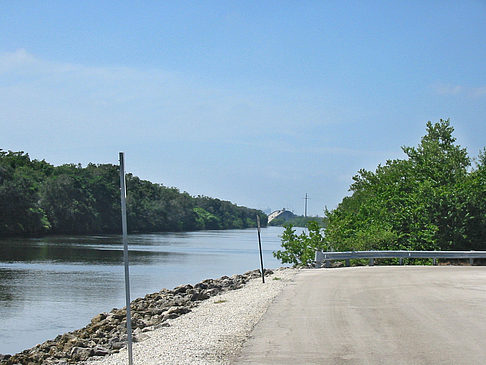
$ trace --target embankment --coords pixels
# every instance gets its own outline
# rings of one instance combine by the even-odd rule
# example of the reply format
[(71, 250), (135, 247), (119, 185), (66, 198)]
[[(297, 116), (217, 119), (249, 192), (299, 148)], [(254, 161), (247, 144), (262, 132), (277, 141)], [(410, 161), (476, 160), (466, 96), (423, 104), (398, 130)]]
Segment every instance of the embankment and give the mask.
[[(12, 356), (6, 355), (0, 355), (0, 364), (4, 365), (23, 364), (60, 364), (81, 363), (93, 359), (99, 359), (109, 355), (117, 353), (126, 346), (126, 308), (112, 310), (108, 313), (102, 313), (94, 317), (88, 325), (81, 329), (60, 335), (55, 338)], [(147, 295), (142, 298), (135, 299), (131, 304), (132, 318), (132, 325), (134, 336), (134, 342), (139, 342), (148, 337), (150, 333), (162, 328), (170, 326), (170, 321), (182, 315), (190, 312), (202, 302), (221, 294), (241, 288), (251, 280), (261, 277), (258, 269), (241, 275), (225, 276), (218, 279), (208, 279), (194, 285), (187, 284), (179, 286), (171, 290), (163, 289), (159, 292)], [(272, 270), (266, 270), (266, 275), (272, 275)]]

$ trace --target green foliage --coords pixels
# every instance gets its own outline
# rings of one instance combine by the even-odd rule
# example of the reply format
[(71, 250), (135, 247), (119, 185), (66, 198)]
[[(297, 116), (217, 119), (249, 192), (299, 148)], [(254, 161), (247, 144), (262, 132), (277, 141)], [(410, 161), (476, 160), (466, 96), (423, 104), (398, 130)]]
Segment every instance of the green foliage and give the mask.
[(309, 222), (313, 221), (317, 222), (320, 226), (320, 227), (324, 227), (326, 226), (326, 222), (325, 218), (322, 218), (317, 216), (313, 217), (295, 216), (295, 217), (287, 220), (282, 218), (277, 218), (272, 220), (269, 224), (271, 226), (283, 226), (287, 224), (290, 224), (295, 227), (305, 227), (307, 226)]
[[(22, 152), (0, 151), (0, 236), (25, 234), (64, 233), (86, 234), (91, 233), (113, 233), (121, 231), (119, 179), (119, 167), (111, 164), (90, 164), (84, 168), (78, 164), (67, 164), (55, 167), (43, 161), (31, 160), (28, 154)], [(256, 226), (256, 215), (260, 214), (262, 225), (266, 226), (267, 218), (261, 211), (237, 206), (229, 202), (207, 197), (192, 197), (187, 193), (143, 180), (127, 173), (127, 219), (129, 232), (185, 231), (189, 230), (210, 229), (245, 228)]]
[(42, 180), (51, 170), (51, 166), (43, 161), (31, 161), (28, 155), (21, 152), (6, 152), (0, 149), (0, 234), (4, 234), (8, 235), (17, 233), (28, 234), (39, 232), (44, 232), (51, 228), (45, 213), (39, 203), (38, 195)]
[(208, 212), (204, 209), (200, 207), (197, 207), (193, 209), (197, 216), (196, 221), (198, 228), (203, 229), (220, 229), (221, 225), (221, 221), (218, 217), (213, 214)]
[(68, 174), (64, 173), (59, 175), (49, 177), (45, 182), (41, 191), (41, 205), (47, 215), (48, 220), (51, 222), (53, 231), (60, 233), (80, 233), (92, 231), (96, 231), (96, 212), (94, 208), (94, 198), (91, 193), (84, 184), (84, 180), (76, 174)]
[(465, 149), (455, 144), (453, 129), (448, 120), (441, 120), (437, 123), (427, 122), (427, 132), (417, 147), (402, 147), (408, 159), (402, 160), (388, 160), (384, 166), (379, 165), (375, 171), (360, 170), (353, 178), (354, 182), (350, 188), (352, 195), (343, 199), (335, 210), (326, 212), (328, 223), (326, 230), (326, 243), (336, 250), (406, 249), (411, 250), (485, 249), (486, 217), (485, 201), (486, 191), (485, 161), (484, 152), (480, 154), (476, 169), (470, 169), (471, 161)]
[(315, 254), (316, 250), (328, 250), (324, 238), (323, 231), (316, 221), (312, 221), (307, 224), (308, 233), (304, 231), (299, 235), (296, 234), (292, 225), (285, 225), (285, 230), (282, 236), (282, 246), (283, 250), (278, 250), (272, 254), (283, 263), (289, 263), (295, 266), (302, 265), (309, 265), (315, 258)]

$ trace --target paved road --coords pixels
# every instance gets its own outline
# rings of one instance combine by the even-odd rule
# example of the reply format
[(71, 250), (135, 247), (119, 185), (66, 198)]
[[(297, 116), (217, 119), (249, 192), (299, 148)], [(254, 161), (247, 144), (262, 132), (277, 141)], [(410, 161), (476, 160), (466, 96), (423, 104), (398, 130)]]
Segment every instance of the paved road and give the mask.
[(306, 270), (299, 274), (295, 282), (287, 287), (276, 299), (255, 329), (235, 364), (442, 364), (486, 364), (486, 267), (458, 267), (448, 266), (424, 267), (412, 266), (374, 267)]

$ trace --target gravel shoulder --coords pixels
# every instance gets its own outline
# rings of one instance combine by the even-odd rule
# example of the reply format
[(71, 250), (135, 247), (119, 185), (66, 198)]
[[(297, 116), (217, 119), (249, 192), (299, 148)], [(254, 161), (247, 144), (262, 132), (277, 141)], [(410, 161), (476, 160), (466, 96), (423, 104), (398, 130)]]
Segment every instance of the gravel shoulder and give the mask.
[[(293, 282), (299, 270), (286, 268), (274, 270), (274, 274), (265, 278), (265, 285), (258, 279), (253, 279), (240, 289), (226, 292), (202, 302), (189, 313), (169, 321), (169, 327), (164, 327), (144, 333), (144, 338), (139, 342), (133, 344), (133, 359), (135, 364), (229, 364), (240, 352), (244, 342), (248, 339), (251, 331), (283, 288)], [(127, 365), (127, 350), (123, 349), (118, 353), (98, 359), (94, 359), (86, 363), (93, 365)]]

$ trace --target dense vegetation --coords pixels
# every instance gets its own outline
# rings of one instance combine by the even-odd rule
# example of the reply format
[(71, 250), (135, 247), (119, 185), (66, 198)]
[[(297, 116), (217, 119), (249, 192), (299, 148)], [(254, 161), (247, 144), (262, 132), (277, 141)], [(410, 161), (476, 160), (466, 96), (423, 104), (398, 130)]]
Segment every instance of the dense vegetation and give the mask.
[(337, 208), (331, 211), (326, 210), (326, 226), (324, 233), (313, 228), (312, 239), (307, 235), (297, 237), (290, 226), (281, 238), (285, 254), (276, 252), (275, 255), (286, 262), (297, 264), (308, 264), (314, 257), (303, 247), (304, 243), (312, 248), (331, 249), (335, 251), (356, 250), (486, 250), (486, 150), (481, 151), (473, 166), (466, 150), (456, 143), (449, 120), (441, 120), (437, 123), (428, 122), (426, 126), (427, 133), (417, 147), (401, 147), (407, 159), (388, 160), (384, 166), (380, 165), (373, 171), (361, 170), (353, 177), (354, 183), (350, 186), (351, 195), (344, 198)]
[(273, 226), (282, 226), (291, 225), (295, 227), (306, 227), (311, 222), (317, 222), (320, 227), (325, 227), (326, 219), (321, 217), (315, 216), (296, 216), (290, 219), (276, 218), (269, 222), (268, 225)]
[[(111, 164), (90, 165), (84, 167), (72, 163), (55, 167), (45, 161), (31, 160), (28, 154), (21, 152), (4, 151), (0, 149), (0, 236), (55, 233), (78, 234), (105, 233), (116, 233), (121, 231), (119, 180), (119, 167)], [(127, 214), (129, 232), (185, 231), (191, 230), (243, 228), (256, 226), (256, 214), (260, 215), (264, 226), (268, 217), (260, 211), (237, 206), (229, 202), (202, 196), (193, 197), (175, 188), (170, 188), (141, 179), (131, 174), (127, 174)]]
[(407, 159), (388, 160), (384, 166), (379, 165), (375, 171), (360, 170), (353, 178), (354, 182), (350, 188), (352, 195), (343, 199), (335, 210), (326, 212), (328, 223), (325, 233), (325, 241), (335, 250), (391, 250), (395, 249), (414, 250), (479, 250), (486, 249), (486, 155), (484, 150), (479, 155), (474, 168), (465, 149), (454, 142), (453, 129), (448, 120), (442, 120), (434, 124), (427, 122), (427, 132), (417, 147), (402, 147)]
[(273, 252), (274, 257), (282, 261), (282, 263), (289, 263), (295, 266), (300, 265), (306, 265), (310, 263), (314, 260), (316, 250), (325, 250), (327, 248), (321, 226), (317, 221), (310, 220), (307, 224), (308, 232), (304, 231), (299, 235), (297, 235), (291, 224), (284, 224), (285, 230), (281, 237), (283, 250), (280, 250)]

